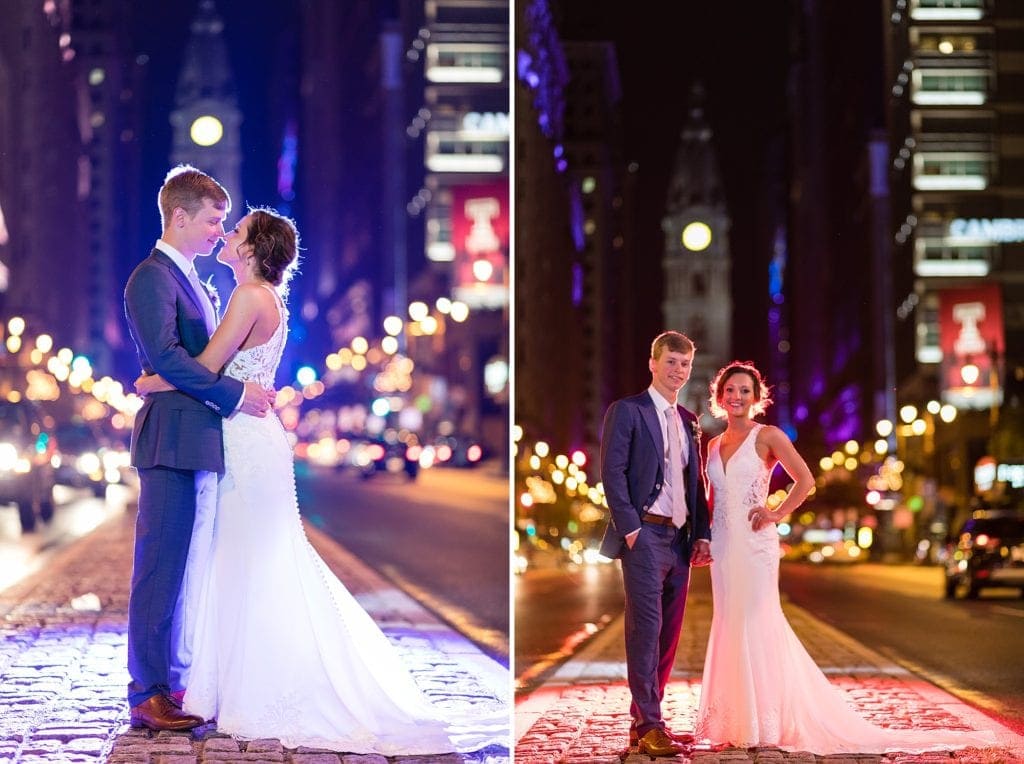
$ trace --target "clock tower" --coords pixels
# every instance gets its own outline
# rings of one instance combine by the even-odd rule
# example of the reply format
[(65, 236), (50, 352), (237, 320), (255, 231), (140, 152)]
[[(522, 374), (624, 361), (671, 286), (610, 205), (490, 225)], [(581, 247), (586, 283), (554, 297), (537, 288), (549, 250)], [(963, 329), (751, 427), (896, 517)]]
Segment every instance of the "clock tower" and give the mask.
[(730, 283), (731, 260), (728, 237), (730, 222), (726, 209), (710, 127), (704, 116), (704, 87), (698, 83), (691, 88), (689, 113), (681, 134), (662, 223), (665, 239), (663, 267), (664, 279), (664, 301), (662, 306), (665, 328), (681, 331), (692, 339), (698, 348), (690, 381), (682, 392), (684, 405), (698, 412), (706, 411), (709, 383), (717, 369), (731, 358), (731, 325), (732, 303)]
[[(201, 0), (185, 48), (175, 96), (175, 108), (170, 117), (173, 130), (172, 166), (186, 162), (213, 176), (230, 194), (232, 205), (229, 221), (237, 220), (245, 211), (245, 199), (242, 194), (240, 171), (241, 162), (240, 125), (242, 120), (223, 34), (224, 24), (216, 9), (213, 0)], [(228, 294), (233, 287), (230, 271), (217, 265), (211, 257), (196, 259), (197, 269), (204, 280), (211, 275), (220, 294)]]

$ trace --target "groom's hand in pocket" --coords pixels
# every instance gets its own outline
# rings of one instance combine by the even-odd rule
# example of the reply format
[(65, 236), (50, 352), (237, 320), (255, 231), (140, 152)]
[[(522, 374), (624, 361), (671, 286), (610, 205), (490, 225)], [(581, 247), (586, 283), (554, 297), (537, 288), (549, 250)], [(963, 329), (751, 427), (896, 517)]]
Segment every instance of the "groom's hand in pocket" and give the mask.
[(624, 536), (625, 542), (628, 548), (628, 549), (632, 550), (635, 544), (636, 540), (639, 535), (641, 529), (638, 529)]

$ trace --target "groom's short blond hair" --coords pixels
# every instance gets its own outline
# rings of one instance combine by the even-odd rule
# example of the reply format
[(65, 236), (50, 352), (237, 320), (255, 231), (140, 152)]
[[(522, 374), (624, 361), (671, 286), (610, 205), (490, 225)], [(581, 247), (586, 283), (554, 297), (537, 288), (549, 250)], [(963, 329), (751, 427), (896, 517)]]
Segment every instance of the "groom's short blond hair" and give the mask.
[(182, 208), (192, 219), (203, 206), (204, 200), (210, 200), (217, 209), (228, 210), (231, 206), (230, 196), (221, 184), (205, 173), (190, 165), (183, 164), (170, 169), (158, 194), (158, 204), (161, 216), (162, 227), (166, 229), (176, 208)]
[(674, 352), (692, 355), (695, 353), (695, 346), (691, 339), (684, 334), (677, 331), (670, 330), (662, 333), (657, 336), (652, 343), (651, 350), (651, 358), (657, 360), (666, 349), (670, 352)]

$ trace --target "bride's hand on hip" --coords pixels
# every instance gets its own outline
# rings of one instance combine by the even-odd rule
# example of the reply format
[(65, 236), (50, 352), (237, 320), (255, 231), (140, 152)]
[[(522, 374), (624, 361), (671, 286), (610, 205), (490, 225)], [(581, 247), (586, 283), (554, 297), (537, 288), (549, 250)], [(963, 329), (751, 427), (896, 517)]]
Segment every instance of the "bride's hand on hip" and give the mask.
[(776, 515), (765, 507), (754, 507), (748, 514), (748, 520), (751, 521), (752, 527), (755, 532), (776, 523)]
[(174, 390), (174, 387), (158, 374), (146, 374), (144, 373), (135, 380), (134, 387), (137, 393), (142, 396), (145, 396), (153, 393)]

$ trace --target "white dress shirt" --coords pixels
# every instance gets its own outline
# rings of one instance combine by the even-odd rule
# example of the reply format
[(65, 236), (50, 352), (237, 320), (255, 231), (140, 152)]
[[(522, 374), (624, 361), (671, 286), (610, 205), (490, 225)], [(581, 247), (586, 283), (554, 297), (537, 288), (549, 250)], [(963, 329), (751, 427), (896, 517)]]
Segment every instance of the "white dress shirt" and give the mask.
[[(174, 247), (162, 239), (158, 239), (154, 246), (157, 249), (167, 255), (188, 279), (190, 273), (195, 267), (194, 262), (190, 260)], [(200, 305), (209, 304), (216, 318), (216, 312), (212, 305), (209, 295), (205, 294), (196, 294), (197, 299), (200, 301)], [(236, 405), (234, 411), (240, 409), (245, 397), (245, 392), (243, 387), (243, 392)]]
[[(665, 450), (664, 458), (667, 463), (669, 436), (668, 428), (669, 421), (666, 415), (666, 409), (679, 423), (679, 435), (681, 442), (683, 467), (687, 464), (689, 456), (689, 442), (682, 430), (682, 426), (676, 406), (665, 399), (652, 385), (648, 390), (658, 412), (659, 422), (662, 428), (663, 446)], [(649, 513), (672, 518), (672, 509), (664, 488), (659, 494), (649, 509)], [(685, 490), (685, 483), (682, 483), (679, 488)], [(678, 473), (682, 478), (682, 470)]]

